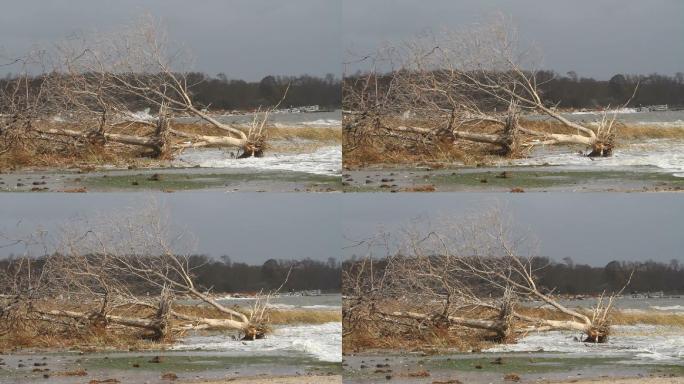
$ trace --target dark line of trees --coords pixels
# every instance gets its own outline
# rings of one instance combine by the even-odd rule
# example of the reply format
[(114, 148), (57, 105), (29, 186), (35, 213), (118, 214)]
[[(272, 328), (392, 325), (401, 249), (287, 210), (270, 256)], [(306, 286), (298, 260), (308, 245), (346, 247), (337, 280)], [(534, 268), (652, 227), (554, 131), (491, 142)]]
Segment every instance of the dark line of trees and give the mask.
[(326, 262), (308, 259), (296, 260), (283, 260), (269, 259), (260, 266), (251, 265), (239, 262), (233, 262), (226, 255), (216, 260), (204, 255), (190, 256), (190, 263), (193, 268), (196, 282), (204, 288), (211, 288), (216, 292), (243, 292), (278, 289), (285, 282), (289, 270), (291, 274), (283, 287), (283, 291), (298, 291), (319, 289), (324, 292), (341, 292), (341, 264), (334, 258), (329, 258)]
[(625, 293), (644, 293), (661, 291), (671, 293), (684, 293), (684, 264), (675, 259), (666, 264), (649, 260), (641, 262), (610, 261), (605, 267), (593, 267), (588, 265), (576, 264), (569, 258), (564, 259), (563, 262), (551, 262), (544, 257), (539, 260), (540, 265), (549, 264), (539, 274), (539, 282), (549, 288), (555, 288), (557, 293), (574, 294), (592, 294), (599, 293), (604, 290), (613, 292), (618, 291), (626, 284), (632, 271), (634, 272)]
[[(296, 76), (267, 76), (257, 82), (249, 82), (242, 80), (228, 79), (226, 75), (221, 73), (215, 76), (211, 76), (200, 72), (187, 73), (188, 84), (193, 84), (190, 88), (195, 103), (199, 106), (208, 107), (212, 110), (253, 110), (261, 106), (271, 106), (277, 104), (282, 98), (289, 83), (289, 89), (281, 107), (298, 107), (312, 105), (318, 105), (323, 109), (341, 109), (341, 80), (332, 74), (320, 77), (306, 75)], [(16, 75), (8, 74), (0, 80), (0, 89), (4, 88), (13, 81), (17, 79)], [(40, 86), (43, 76), (37, 76), (30, 79), (29, 84), (36, 89)], [(136, 108), (146, 107), (135, 100), (129, 100), (130, 106)]]
[(247, 82), (243, 80), (230, 80), (223, 74), (212, 77), (202, 73), (193, 73), (188, 76), (190, 82), (197, 85), (192, 88), (195, 99), (198, 103), (206, 106), (210, 105), (212, 109), (237, 110), (253, 109), (261, 105), (276, 105), (282, 97), (288, 84), (290, 85), (287, 95), (281, 106), (286, 107), (294, 107), (312, 105), (319, 105), (323, 108), (332, 109), (337, 109), (341, 107), (341, 81), (331, 73), (322, 78), (307, 75), (297, 76), (267, 76), (258, 82)]
[[(217, 259), (204, 255), (192, 255), (187, 258), (193, 275), (195, 284), (202, 289), (210, 289), (215, 293), (252, 292), (274, 290), (280, 287), (287, 280), (281, 292), (309, 290), (320, 290), (326, 293), (336, 293), (341, 291), (341, 264), (334, 258), (330, 258), (326, 261), (320, 261), (308, 259), (296, 260), (281, 260), (271, 259), (260, 265), (252, 265), (241, 262), (232, 262), (227, 255)], [(7, 275), (3, 271), (12, 271), (23, 259), (10, 256), (0, 260), (0, 278)], [(33, 276), (38, 276), (45, 261), (45, 257), (31, 259), (31, 268)], [(141, 287), (141, 293), (145, 288)]]
[(572, 71), (563, 76), (556, 74), (552, 71), (540, 71), (538, 75), (538, 80), (544, 83), (541, 87), (547, 99), (559, 102), (559, 107), (566, 108), (598, 108), (610, 106), (615, 107), (624, 104), (633, 94), (636, 86), (639, 85), (636, 95), (628, 105), (632, 107), (667, 104), (675, 106), (684, 106), (684, 73), (679, 72), (672, 76), (663, 75), (655, 73), (648, 75), (630, 75), (616, 74), (609, 81), (580, 77)]
[[(550, 105), (568, 109), (599, 109), (609, 107), (618, 107), (627, 102), (634, 93), (635, 89), (639, 83), (635, 96), (627, 106), (634, 107), (667, 104), (673, 107), (684, 107), (684, 72), (679, 72), (672, 76), (658, 74), (642, 75), (629, 75), (617, 74), (609, 80), (596, 80), (592, 78), (579, 77), (575, 72), (569, 72), (565, 75), (561, 75), (549, 70), (537, 71), (536, 78), (540, 90)], [(360, 87), (363, 83), (356, 80), (369, 75), (358, 71), (353, 75), (344, 78), (345, 87)], [(386, 90), (391, 78), (390, 74), (378, 75), (379, 92)], [(373, 88), (366, 92), (374, 92)], [(354, 106), (344, 106), (349, 109)]]
[[(558, 294), (583, 295), (593, 295), (605, 292), (619, 292), (625, 285), (631, 276), (631, 280), (624, 292), (625, 294), (636, 293), (662, 292), (670, 294), (679, 294), (684, 293), (684, 263), (674, 259), (667, 263), (648, 261), (639, 262), (611, 261), (605, 266), (599, 267), (582, 264), (575, 264), (572, 259), (566, 258), (561, 262), (553, 261), (545, 257), (533, 258), (532, 263), (539, 286)], [(373, 265), (373, 272), (377, 277), (381, 276), (386, 263), (386, 259), (377, 259)], [(356, 258), (343, 262), (342, 269), (346, 271), (352, 271), (357, 265)]]

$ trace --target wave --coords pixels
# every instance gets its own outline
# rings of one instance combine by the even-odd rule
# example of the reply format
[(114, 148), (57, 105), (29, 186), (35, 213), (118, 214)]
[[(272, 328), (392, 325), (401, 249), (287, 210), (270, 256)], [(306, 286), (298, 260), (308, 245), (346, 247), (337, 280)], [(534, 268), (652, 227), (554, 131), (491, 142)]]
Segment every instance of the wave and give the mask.
[(179, 157), (178, 161), (186, 165), (214, 168), (247, 168), (261, 170), (294, 171), (325, 175), (338, 175), (341, 171), (342, 155), (341, 146), (321, 147), (313, 153), (295, 154), (278, 154), (257, 158), (237, 159), (233, 158), (226, 152), (215, 149), (210, 149), (187, 151)]
[(288, 310), (300, 309), (311, 310), (338, 310), (342, 307), (338, 305), (302, 305), (304, 306), (297, 305), (277, 303), (271, 303), (266, 306), (271, 309)]
[(684, 351), (681, 347), (684, 343), (684, 335), (681, 328), (649, 325), (643, 325), (620, 326), (613, 326), (611, 337), (607, 343), (600, 344), (592, 343), (584, 343), (580, 341), (582, 336), (579, 332), (565, 331), (555, 331), (535, 333), (524, 337), (515, 344), (500, 345), (486, 350), (486, 352), (556, 352), (585, 357), (589, 355), (611, 357), (624, 358), (623, 363), (638, 361), (644, 363), (675, 364), (674, 365), (684, 364)]
[(591, 158), (580, 155), (573, 151), (565, 149), (551, 149), (533, 154), (530, 158), (515, 160), (512, 164), (519, 165), (545, 165), (583, 167), (611, 167), (615, 168), (639, 166), (650, 166), (669, 172), (678, 177), (684, 177), (684, 143), (657, 139), (628, 145), (615, 150), (613, 156), (604, 158)]
[(179, 350), (227, 351), (248, 354), (262, 353), (267, 352), (281, 354), (293, 353), (311, 356), (320, 361), (333, 362), (341, 362), (342, 358), (341, 351), (341, 344), (342, 324), (337, 322), (320, 324), (309, 324), (289, 326), (275, 328), (273, 334), (264, 339), (247, 342), (241, 342), (229, 339), (224, 335), (200, 336), (191, 336), (183, 339), (170, 349)]
[(312, 121), (304, 122), (300, 123), (307, 126), (328, 126), (341, 127), (342, 122), (340, 121), (342, 120), (332, 119), (320, 119)]
[(682, 305), (674, 305), (670, 306), (652, 306), (649, 308), (661, 311), (684, 311), (684, 306)]
[[(622, 114), (627, 114), (640, 113), (640, 111), (635, 108), (619, 108), (621, 109), (610, 110), (606, 111), (609, 114), (613, 113)], [(604, 111), (576, 111), (569, 114), (574, 115), (598, 115), (603, 113)]]
[(684, 128), (684, 120), (678, 119), (679, 120), (667, 121), (642, 121), (636, 122), (636, 125), (651, 126), (664, 127), (671, 128), (669, 127), (676, 128)]

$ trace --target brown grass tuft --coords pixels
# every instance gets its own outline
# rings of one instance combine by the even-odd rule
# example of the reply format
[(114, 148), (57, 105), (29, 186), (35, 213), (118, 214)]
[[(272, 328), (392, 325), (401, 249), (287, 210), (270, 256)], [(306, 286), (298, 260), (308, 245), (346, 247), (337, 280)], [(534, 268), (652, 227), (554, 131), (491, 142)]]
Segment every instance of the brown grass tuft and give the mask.
[[(343, 137), (343, 165), (349, 169), (384, 164), (449, 163), (459, 163), (470, 165), (491, 163), (495, 159), (500, 158), (497, 154), (500, 148), (487, 144), (480, 144), (462, 140), (454, 142), (435, 142), (420, 136), (408, 133), (392, 137), (387, 135), (380, 127), (362, 126), (352, 131), (346, 130)], [(618, 147), (623, 141), (654, 139), (667, 139), (684, 140), (684, 128), (635, 125), (626, 125), (618, 122), (616, 134)], [(524, 127), (542, 132), (571, 134), (576, 132), (572, 129), (552, 120), (523, 120), (519, 122)], [(438, 125), (433, 121), (418, 120), (410, 121), (403, 121), (389, 118), (382, 122), (387, 126), (413, 126), (436, 129)], [(462, 129), (485, 133), (492, 133), (498, 131), (500, 127), (490, 124), (481, 124), (474, 126), (466, 127)], [(519, 156), (526, 155), (520, 152)]]

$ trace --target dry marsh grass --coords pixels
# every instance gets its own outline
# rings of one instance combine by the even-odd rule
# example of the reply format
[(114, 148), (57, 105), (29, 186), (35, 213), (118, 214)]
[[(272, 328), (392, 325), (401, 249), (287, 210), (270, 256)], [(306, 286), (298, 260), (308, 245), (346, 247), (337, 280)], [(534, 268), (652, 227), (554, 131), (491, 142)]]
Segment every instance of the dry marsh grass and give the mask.
[[(432, 142), (410, 134), (393, 137), (386, 135), (377, 128), (362, 126), (353, 133), (345, 130), (343, 138), (343, 165), (347, 168), (355, 168), (381, 164), (452, 163), (461, 163), (465, 165), (488, 164), (501, 157), (496, 155), (498, 148), (488, 144), (479, 144), (462, 140), (452, 143)], [(617, 134), (618, 146), (622, 143), (639, 140), (658, 139), (684, 140), (684, 127), (665, 127), (653, 125), (644, 125), (617, 123)], [(523, 119), (519, 122), (527, 128), (542, 132), (572, 134), (577, 132), (553, 120), (527, 120)], [(410, 121), (388, 118), (382, 122), (387, 126), (414, 126), (432, 129), (439, 128), (434, 121), (414, 119)], [(500, 128), (492, 124), (479, 124), (462, 128), (482, 133), (494, 133)]]
[[(372, 350), (407, 350), (429, 352), (437, 352), (445, 350), (472, 351), (478, 351), (496, 345), (495, 336), (492, 332), (461, 327), (448, 328), (433, 326), (415, 327), (401, 326), (390, 320), (371, 320), (371, 316), (356, 316), (356, 321), (352, 325), (346, 318), (342, 328), (347, 332), (343, 338), (343, 353), (355, 353)], [(681, 332), (684, 333), (684, 315), (668, 313), (644, 312), (637, 312), (614, 310), (610, 316), (610, 325), (655, 325), (681, 328)], [(515, 310), (524, 315), (554, 320), (566, 320), (567, 316), (554, 309), (519, 306)], [(399, 310), (417, 310), (392, 302), (379, 303), (376, 307), (386, 313)], [(494, 318), (496, 314), (490, 311), (482, 310), (468, 313), (468, 317), (481, 318)], [(587, 308), (579, 311), (589, 315), (591, 311)]]
[[(83, 350), (100, 350), (104, 349), (127, 350), (163, 349), (183, 334), (172, 334), (165, 342), (151, 341), (145, 331), (113, 325), (106, 327), (91, 325), (74, 321), (55, 322), (55, 321), (36, 320), (31, 322), (24, 321), (20, 326), (14, 327), (7, 332), (0, 332), (0, 351), (6, 351), (22, 349), (57, 349), (61, 350), (77, 348)], [(305, 324), (317, 324), (341, 321), (341, 312), (333, 310), (285, 310), (269, 309), (266, 314), (270, 325)], [(207, 305), (191, 305), (175, 304), (173, 309), (182, 314), (191, 316), (221, 319), (230, 317)], [(150, 308), (131, 305), (127, 307), (121, 307), (110, 313), (114, 315), (145, 318), (153, 316), (154, 311)], [(83, 311), (88, 309), (84, 304), (54, 303), (41, 303), (41, 308)], [(236, 307), (241, 312), (249, 314), (248, 308)]]
[[(26, 145), (6, 148), (0, 143), (0, 170), (14, 170), (20, 168), (59, 168), (113, 165), (119, 167), (125, 167), (133, 165), (137, 167), (159, 166), (163, 161), (150, 158), (149, 150), (109, 142), (106, 146), (71, 140), (66, 138), (47, 140), (34, 140)], [(267, 140), (276, 143), (269, 149), (281, 152), (292, 152), (296, 153), (314, 150), (320, 146), (342, 144), (342, 129), (319, 127), (277, 127), (270, 124), (267, 129)], [(209, 124), (174, 122), (171, 128), (190, 133), (223, 136), (225, 132)], [(151, 136), (154, 128), (139, 123), (113, 126), (108, 132), (142, 136)], [(83, 128), (56, 123), (46, 123), (51, 128), (66, 128), (79, 131)], [(187, 139), (176, 138), (176, 144)], [(246, 133), (247, 127), (237, 127)]]

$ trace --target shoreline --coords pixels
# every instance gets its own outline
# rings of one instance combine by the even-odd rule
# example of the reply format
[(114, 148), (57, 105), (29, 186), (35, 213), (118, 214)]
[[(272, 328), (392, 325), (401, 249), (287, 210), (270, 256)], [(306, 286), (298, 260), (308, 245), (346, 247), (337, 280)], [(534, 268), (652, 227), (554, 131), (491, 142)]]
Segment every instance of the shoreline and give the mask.
[(684, 177), (678, 177), (669, 172), (635, 167), (631, 169), (617, 169), (611, 168), (587, 169), (558, 166), (535, 165), (521, 166), (485, 166), (481, 167), (463, 166), (421, 166), (409, 167), (399, 165), (385, 168), (375, 167), (342, 171), (342, 184), (345, 192), (476, 192), (481, 191), (496, 192), (684, 192)]
[(279, 376), (267, 376), (259, 376), (236, 378), (231, 378), (220, 380), (196, 381), (181, 381), (178, 383), (189, 384), (342, 384), (342, 375), (315, 375)]

